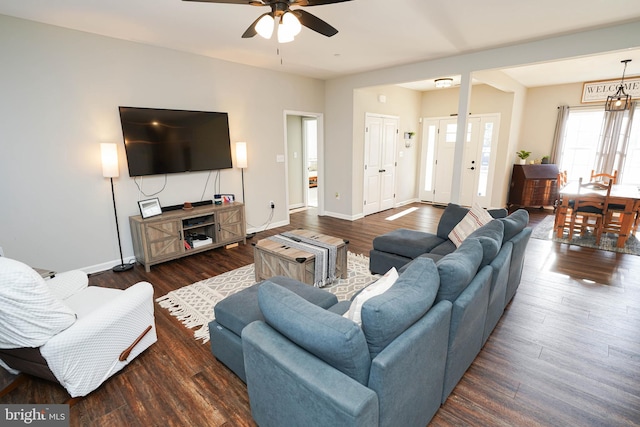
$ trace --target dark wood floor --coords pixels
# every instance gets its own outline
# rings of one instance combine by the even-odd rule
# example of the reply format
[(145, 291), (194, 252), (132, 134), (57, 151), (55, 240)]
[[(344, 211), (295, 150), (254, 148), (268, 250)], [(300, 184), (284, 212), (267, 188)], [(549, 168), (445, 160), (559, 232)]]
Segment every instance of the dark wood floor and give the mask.
[[(528, 245), (522, 282), (518, 292), (480, 354), (432, 421), (433, 426), (616, 426), (640, 425), (640, 257), (607, 252), (532, 239)], [(71, 425), (104, 426), (253, 426), (245, 385), (211, 355), (208, 346), (195, 341), (192, 333), (156, 304), (158, 342), (100, 388), (71, 408)], [(156, 298), (172, 290), (253, 262), (252, 248), (249, 244), (232, 249), (219, 249), (156, 266), (147, 274), (141, 266), (125, 273), (106, 272), (91, 276), (90, 285), (124, 288), (140, 280), (152, 282)], [(418, 210), (392, 222), (384, 219), (407, 208), (394, 209), (353, 222), (316, 216), (313, 210), (292, 215), (290, 226), (259, 233), (254, 240), (288, 229), (302, 227), (350, 239), (349, 251), (368, 255), (373, 237), (386, 231), (400, 227), (434, 231), (443, 209), (415, 203)], [(31, 380), (1, 399), (0, 403), (62, 403), (67, 397), (62, 387), (37, 379)], [(531, 210), (531, 224), (536, 225), (549, 211)], [(10, 376), (0, 369), (0, 387), (9, 382)]]

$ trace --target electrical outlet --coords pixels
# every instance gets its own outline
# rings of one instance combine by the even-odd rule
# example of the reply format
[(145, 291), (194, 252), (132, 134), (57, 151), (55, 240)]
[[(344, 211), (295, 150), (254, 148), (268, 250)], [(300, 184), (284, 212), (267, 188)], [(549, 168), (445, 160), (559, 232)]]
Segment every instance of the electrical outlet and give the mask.
[(276, 208), (275, 207), (275, 205), (274, 201), (270, 201), (269, 203), (269, 207), (272, 209)]

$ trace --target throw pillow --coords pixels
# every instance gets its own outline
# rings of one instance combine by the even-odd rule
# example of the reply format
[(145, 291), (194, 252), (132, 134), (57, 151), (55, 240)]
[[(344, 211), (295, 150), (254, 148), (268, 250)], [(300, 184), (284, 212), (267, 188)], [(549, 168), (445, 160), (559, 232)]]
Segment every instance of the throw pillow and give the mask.
[(382, 294), (388, 290), (395, 283), (399, 276), (397, 271), (394, 266), (392, 269), (387, 272), (384, 276), (364, 289), (354, 298), (348, 311), (343, 316), (355, 322), (360, 326), (362, 325), (361, 312), (363, 304), (371, 298)]
[(490, 222), (492, 219), (491, 215), (483, 208), (477, 204), (474, 204), (472, 208), (458, 224), (454, 228), (448, 236), (449, 238), (458, 248), (466, 238), (475, 230)]
[(75, 313), (51, 293), (43, 278), (30, 267), (20, 262), (0, 256), (0, 310), (3, 314), (0, 318), (0, 348), (9, 349), (27, 347), (39, 347), (46, 343), (50, 338), (72, 325), (76, 320)]

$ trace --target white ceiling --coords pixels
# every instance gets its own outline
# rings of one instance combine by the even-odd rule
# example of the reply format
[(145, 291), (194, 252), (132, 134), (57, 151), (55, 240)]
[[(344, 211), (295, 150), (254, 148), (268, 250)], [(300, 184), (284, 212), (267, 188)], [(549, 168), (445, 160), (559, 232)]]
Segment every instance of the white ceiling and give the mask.
[[(336, 27), (340, 32), (330, 39), (305, 28), (292, 43), (278, 45), (274, 38), (266, 40), (259, 36), (249, 39), (241, 39), (242, 32), (261, 14), (270, 8), (236, 4), (222, 4), (172, 0), (0, 0), (0, 14), (7, 15), (97, 34), (194, 53), (239, 63), (323, 79), (507, 45), (640, 19), (640, 0), (538, 0), (534, 1), (512, 0), (471, 1), (467, 0), (356, 0), (304, 9)], [(628, 50), (598, 57), (582, 58), (554, 63), (530, 65), (502, 70), (527, 87), (621, 77), (622, 59), (632, 59), (626, 75), (640, 75), (640, 50)], [(420, 88), (427, 89), (433, 87), (431, 82)]]

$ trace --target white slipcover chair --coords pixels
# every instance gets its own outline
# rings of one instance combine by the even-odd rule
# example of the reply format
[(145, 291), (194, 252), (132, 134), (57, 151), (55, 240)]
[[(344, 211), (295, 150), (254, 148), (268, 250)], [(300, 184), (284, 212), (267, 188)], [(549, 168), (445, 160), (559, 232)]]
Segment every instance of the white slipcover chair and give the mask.
[(149, 282), (139, 282), (124, 290), (88, 286), (88, 277), (83, 271), (68, 271), (46, 280), (26, 264), (0, 256), (0, 365), (14, 375), (20, 372), (59, 382), (73, 398), (84, 396), (96, 389), (106, 380), (119, 371), (157, 340), (154, 317), (153, 288)]

